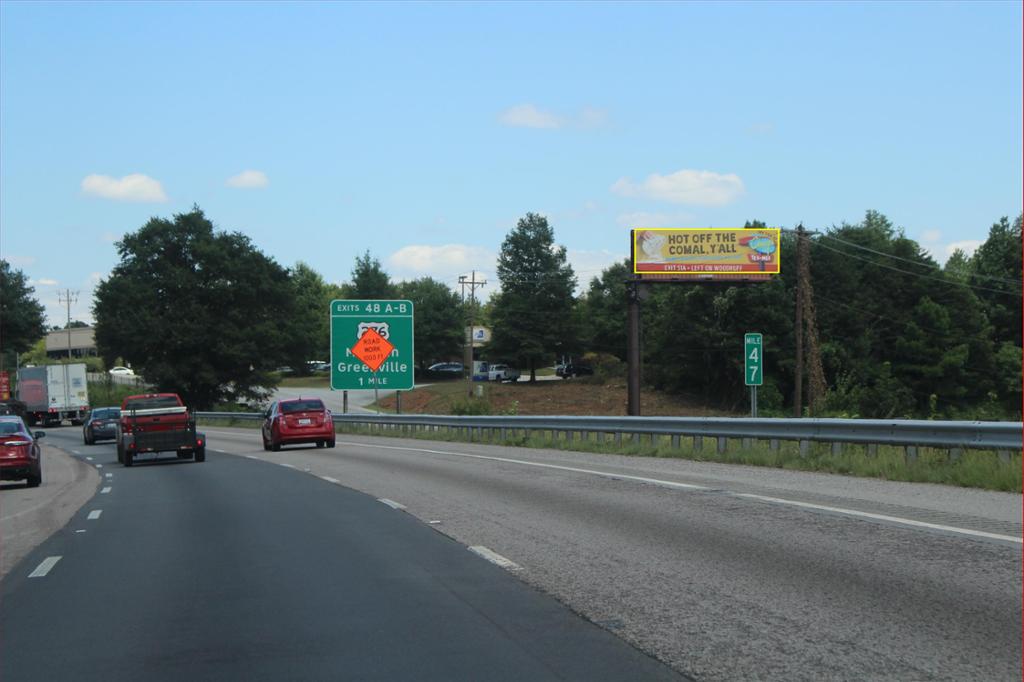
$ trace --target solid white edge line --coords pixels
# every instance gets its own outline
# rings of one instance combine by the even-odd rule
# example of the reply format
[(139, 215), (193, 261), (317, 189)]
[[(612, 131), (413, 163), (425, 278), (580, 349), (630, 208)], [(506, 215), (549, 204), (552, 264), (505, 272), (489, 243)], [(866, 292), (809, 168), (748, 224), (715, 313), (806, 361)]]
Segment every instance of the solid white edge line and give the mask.
[(340, 484), (340, 480), (327, 476), (318, 476), (318, 478), (333, 484)]
[[(905, 518), (796, 501), (752, 494), (724, 491), (733, 496), (831, 512), (856, 517), (888, 522), (913, 527), (924, 528), (972, 536), (1024, 544), (1024, 539), (1014, 536), (1010, 536), (963, 528), (923, 522)], [(505, 458), (436, 450), (339, 441), (343, 445), (428, 453), (502, 462), (594, 475), (608, 478), (634, 481), (678, 489), (699, 490), (709, 490), (709, 487), (635, 476), (557, 465), (548, 464)]]
[(297, 468), (293, 465), (288, 463), (279, 462), (278, 464), (283, 467), (294, 469)]
[(249, 455), (244, 455), (244, 457), (255, 460), (258, 460), (259, 458), (255, 456)]
[(48, 573), (57, 563), (63, 556), (50, 556), (45, 559), (38, 565), (36, 569), (29, 574), (28, 578), (34, 578), (45, 577)]
[(517, 564), (484, 546), (468, 546), (469, 550), (488, 561), (497, 565), (507, 570), (514, 571), (521, 570), (522, 567)]
[(100, 492), (101, 494), (105, 494), (109, 493), (112, 489), (112, 487), (108, 486), (103, 488), (102, 488)]
[(427, 449), (365, 444), (361, 443), (340, 443), (345, 445), (374, 447), (384, 449), (425, 452), (433, 454), (448, 455), (477, 459), (503, 462), (550, 469), (581, 473), (609, 478), (627, 480), (658, 485), (671, 488), (690, 490), (709, 490), (708, 486), (695, 485), (616, 473), (605, 472), (588, 469), (520, 460), (515, 459)]
[(998, 540), (1013, 542), (1020, 544), (1024, 543), (1024, 539), (1018, 537), (937, 524), (880, 514), (784, 499), (746, 493), (732, 493), (734, 496), (774, 503), (824, 511), (899, 524)]
[(385, 498), (378, 498), (378, 501), (396, 510), (404, 510), (407, 508), (405, 506), (399, 503), (389, 499)]
[(93, 510), (88, 514), (87, 519), (90, 520), (95, 520), (99, 518), (102, 513), (102, 510)]

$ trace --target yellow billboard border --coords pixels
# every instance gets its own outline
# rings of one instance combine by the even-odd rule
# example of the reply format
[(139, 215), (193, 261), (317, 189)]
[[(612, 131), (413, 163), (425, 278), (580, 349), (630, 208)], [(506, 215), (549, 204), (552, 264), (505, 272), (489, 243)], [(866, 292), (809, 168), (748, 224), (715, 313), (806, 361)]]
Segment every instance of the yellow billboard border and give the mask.
[[(638, 227), (631, 229), (631, 257), (633, 274), (666, 275), (684, 277), (696, 277), (710, 275), (730, 275), (734, 277), (740, 277), (752, 275), (758, 275), (781, 274), (781, 228), (745, 228), (741, 227), (701, 228), (656, 228)], [(707, 232), (734, 231), (766, 231), (775, 233), (776, 253), (776, 270), (739, 271), (735, 270), (688, 272), (657, 270), (638, 270), (636, 257), (637, 243), (637, 236), (640, 231), (670, 231), (674, 232), (687, 231)]]

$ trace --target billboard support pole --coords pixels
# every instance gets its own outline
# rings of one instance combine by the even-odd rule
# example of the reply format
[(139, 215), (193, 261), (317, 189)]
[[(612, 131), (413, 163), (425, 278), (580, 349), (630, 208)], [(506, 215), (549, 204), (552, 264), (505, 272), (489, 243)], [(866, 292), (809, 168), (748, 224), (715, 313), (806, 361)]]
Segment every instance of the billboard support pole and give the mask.
[(627, 284), (628, 327), (627, 332), (627, 382), (628, 394), (627, 415), (632, 416), (640, 416), (640, 386), (641, 382), (640, 359), (640, 283), (634, 279)]

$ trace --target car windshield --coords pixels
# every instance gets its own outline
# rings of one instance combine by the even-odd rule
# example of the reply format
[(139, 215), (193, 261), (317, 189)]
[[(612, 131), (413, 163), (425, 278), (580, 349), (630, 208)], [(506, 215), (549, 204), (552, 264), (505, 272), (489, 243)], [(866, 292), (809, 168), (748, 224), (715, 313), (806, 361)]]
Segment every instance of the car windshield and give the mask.
[(120, 409), (116, 408), (106, 408), (94, 410), (91, 415), (91, 418), (95, 420), (102, 419), (115, 419), (119, 417), (120, 413)]
[(321, 400), (317, 399), (301, 400), (285, 402), (281, 402), (281, 411), (286, 414), (290, 413), (310, 411), (320, 411), (324, 410), (324, 406)]
[(180, 406), (177, 398), (173, 396), (149, 396), (149, 397), (130, 399), (126, 404), (125, 410), (142, 410), (168, 408)]

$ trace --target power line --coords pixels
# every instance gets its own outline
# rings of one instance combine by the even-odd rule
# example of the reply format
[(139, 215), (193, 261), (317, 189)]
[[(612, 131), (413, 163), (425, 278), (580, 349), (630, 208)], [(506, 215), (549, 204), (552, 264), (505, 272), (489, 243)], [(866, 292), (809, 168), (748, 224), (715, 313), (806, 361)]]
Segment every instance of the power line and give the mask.
[[(924, 267), (931, 267), (926, 264), (920, 262), (875, 250), (868, 247), (844, 240), (829, 234), (821, 234), (825, 238), (878, 255)], [(1019, 281), (1003, 278), (972, 273), (970, 276), (982, 279), (986, 279), (1016, 285), (1020, 285)]]
[(929, 276), (925, 274), (917, 273), (891, 266), (838, 249), (831, 247), (817, 241), (817, 245), (827, 250), (886, 269), (921, 278), (940, 282), (948, 285), (959, 286), (982, 291), (987, 291), (1000, 294), (1018, 297), (1022, 297), (1022, 293), (976, 286), (942, 277)]

